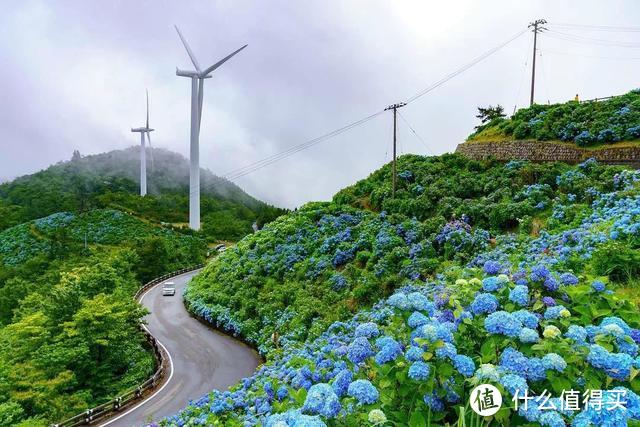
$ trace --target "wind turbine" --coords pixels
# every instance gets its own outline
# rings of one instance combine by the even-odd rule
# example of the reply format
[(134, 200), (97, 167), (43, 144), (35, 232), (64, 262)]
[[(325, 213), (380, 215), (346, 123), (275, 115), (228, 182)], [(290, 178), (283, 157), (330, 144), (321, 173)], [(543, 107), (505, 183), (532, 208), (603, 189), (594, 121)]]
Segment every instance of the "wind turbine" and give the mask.
[[(132, 128), (131, 131), (134, 132), (138, 132), (141, 134), (140, 157), (140, 196), (146, 196), (147, 192), (146, 156), (145, 134), (151, 148), (150, 133), (155, 130), (149, 127), (149, 106), (148, 89), (146, 92), (146, 127)], [(153, 153), (152, 155), (152, 166), (153, 164)]]
[(211, 78), (211, 73), (232, 57), (248, 46), (246, 45), (241, 47), (216, 63), (207, 68), (202, 70), (193, 52), (177, 26), (175, 26), (177, 32), (186, 50), (189, 57), (195, 68), (195, 71), (186, 71), (176, 68), (176, 75), (191, 78), (191, 118), (190, 141), (190, 186), (189, 209), (189, 225), (191, 229), (200, 230), (200, 179), (199, 156), (199, 138), (201, 122), (203, 98), (203, 89), (204, 79)]

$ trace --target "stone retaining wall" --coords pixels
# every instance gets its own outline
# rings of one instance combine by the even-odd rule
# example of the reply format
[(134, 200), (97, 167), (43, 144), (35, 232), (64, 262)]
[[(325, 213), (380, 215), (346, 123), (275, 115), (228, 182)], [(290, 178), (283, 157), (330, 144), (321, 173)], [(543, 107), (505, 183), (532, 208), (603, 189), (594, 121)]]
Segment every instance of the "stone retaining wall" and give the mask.
[(507, 142), (480, 142), (462, 143), (457, 146), (456, 152), (476, 160), (486, 159), (490, 157), (505, 161), (516, 159), (538, 162), (555, 161), (562, 161), (568, 163), (579, 163), (592, 157), (605, 164), (622, 164), (640, 168), (640, 144), (636, 147), (617, 147), (588, 150), (568, 144), (563, 144), (535, 141), (509, 141)]

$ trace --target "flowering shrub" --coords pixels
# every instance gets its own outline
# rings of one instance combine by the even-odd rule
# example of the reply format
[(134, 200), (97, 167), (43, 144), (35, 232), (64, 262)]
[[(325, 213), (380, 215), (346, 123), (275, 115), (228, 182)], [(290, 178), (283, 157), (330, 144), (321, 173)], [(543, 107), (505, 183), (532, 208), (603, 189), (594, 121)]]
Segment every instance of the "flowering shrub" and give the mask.
[(519, 110), (509, 119), (489, 123), (478, 128), (475, 133), (469, 136), (468, 140), (495, 139), (501, 136), (505, 138), (547, 140), (556, 139), (573, 142), (579, 146), (585, 146), (597, 143), (613, 143), (624, 139), (629, 140), (640, 138), (640, 94), (634, 90), (624, 95), (598, 102), (585, 102), (579, 103), (572, 101), (563, 104), (545, 105), (536, 104)]
[[(553, 212), (560, 202), (568, 210), (580, 210), (580, 214), (555, 218), (536, 234), (498, 235), (494, 241), (465, 217), (430, 229), (397, 213), (377, 213), (328, 204), (313, 204), (277, 221), (219, 258), (189, 287), (185, 296), (191, 310), (218, 326), (255, 343), (269, 360), (251, 377), (227, 391), (214, 391), (161, 423), (165, 425), (205, 424), (234, 425), (402, 425), (451, 424), (457, 422), (474, 386), (484, 381), (496, 385), (508, 403), (516, 393), (540, 396), (549, 392), (557, 402), (564, 390), (604, 389), (606, 399), (613, 390), (624, 390), (627, 397), (627, 411), (587, 408), (574, 411), (544, 411), (533, 403), (527, 410), (504, 406), (491, 421), (504, 425), (626, 425), (640, 421), (640, 384), (636, 377), (640, 368), (640, 315), (634, 305), (617, 295), (612, 277), (593, 274), (598, 250), (612, 241), (633, 249), (640, 245), (640, 184), (633, 173), (608, 169), (591, 161), (544, 178), (548, 187), (521, 187), (515, 194), (542, 190)], [(353, 257), (339, 266), (331, 262), (338, 251), (351, 251)], [(281, 333), (280, 349), (274, 349), (268, 339), (273, 331)], [(286, 260), (293, 253), (306, 254), (289, 266)], [(433, 271), (424, 271), (425, 260), (436, 261)], [(413, 278), (405, 266), (415, 266), (421, 273)], [(449, 255), (466, 250), (473, 260)], [(321, 270), (316, 267), (320, 258), (326, 260)], [(547, 219), (550, 212), (543, 212), (537, 219)]]

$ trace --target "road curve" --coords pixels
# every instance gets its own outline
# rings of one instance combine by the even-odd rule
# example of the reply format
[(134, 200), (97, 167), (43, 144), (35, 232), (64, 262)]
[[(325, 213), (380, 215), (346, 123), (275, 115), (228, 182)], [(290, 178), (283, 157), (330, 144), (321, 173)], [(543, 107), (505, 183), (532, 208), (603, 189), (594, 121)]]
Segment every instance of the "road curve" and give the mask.
[(199, 398), (214, 389), (223, 390), (252, 374), (261, 362), (257, 353), (246, 345), (228, 336), (209, 328), (189, 315), (182, 302), (182, 292), (186, 285), (199, 271), (195, 271), (166, 280), (176, 282), (176, 296), (161, 296), (162, 284), (151, 288), (141, 299), (141, 303), (152, 312), (146, 317), (148, 329), (170, 355), (171, 370), (166, 373), (168, 380), (151, 397), (120, 414), (102, 423), (101, 426), (118, 427), (137, 427), (176, 413), (187, 405), (189, 401)]

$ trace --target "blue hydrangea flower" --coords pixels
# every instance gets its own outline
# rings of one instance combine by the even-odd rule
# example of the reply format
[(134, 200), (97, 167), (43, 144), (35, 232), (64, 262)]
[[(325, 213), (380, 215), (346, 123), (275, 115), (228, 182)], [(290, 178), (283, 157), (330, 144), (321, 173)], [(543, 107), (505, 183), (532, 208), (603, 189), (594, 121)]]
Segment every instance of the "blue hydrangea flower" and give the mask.
[(438, 358), (445, 359), (452, 359), (456, 356), (457, 352), (456, 348), (453, 344), (449, 343), (443, 343), (445, 344), (436, 349), (435, 353)]
[(355, 330), (355, 337), (359, 337), (372, 338), (379, 336), (379, 330), (377, 324), (372, 322), (363, 323), (358, 325)]
[(563, 312), (568, 310), (563, 306), (561, 305), (557, 305), (552, 307), (547, 308), (544, 314), (544, 318), (547, 320), (553, 320), (557, 319), (561, 317), (566, 317)]
[(519, 310), (512, 313), (512, 315), (526, 327), (532, 329), (536, 329), (538, 326), (539, 320), (537, 316), (529, 311), (522, 309), (524, 310)]
[(444, 402), (434, 393), (430, 393), (432, 394), (426, 394), (422, 397), (426, 405), (434, 412), (441, 412), (443, 411), (445, 407)]
[(349, 385), (348, 390), (348, 395), (355, 398), (361, 404), (373, 404), (378, 400), (379, 394), (376, 388), (367, 380), (361, 379), (353, 382)]
[(410, 367), (408, 373), (409, 378), (419, 381), (421, 380), (425, 380), (429, 377), (430, 373), (430, 367), (427, 363), (420, 361), (415, 361)]
[(424, 355), (424, 351), (422, 348), (415, 346), (410, 346), (408, 350), (406, 351), (405, 356), (407, 360), (414, 362), (422, 359), (423, 353)]
[(499, 334), (511, 337), (517, 337), (522, 329), (522, 323), (510, 313), (503, 311), (500, 311), (489, 314), (484, 322), (485, 329), (492, 334)]
[(332, 384), (335, 393), (340, 397), (346, 396), (348, 387), (353, 379), (353, 374), (350, 370), (346, 369), (342, 369), (334, 378)]
[(526, 286), (518, 285), (513, 288), (510, 292), (509, 296), (509, 300), (521, 306), (527, 306), (529, 302), (529, 291)]
[(499, 280), (497, 276), (489, 276), (491, 277), (487, 277), (482, 280), (482, 287), (484, 291), (489, 292), (494, 292), (500, 289), (504, 286), (504, 282), (500, 280)]
[(433, 315), (435, 308), (435, 304), (429, 300), (426, 296), (418, 292), (412, 292), (407, 295), (407, 299), (409, 307), (409, 309), (420, 311), (425, 311), (429, 313), (429, 315)]
[(570, 325), (567, 331), (564, 336), (567, 338), (574, 340), (578, 344), (582, 344), (586, 343), (587, 337), (587, 332), (585, 328), (581, 326), (577, 325)]
[(524, 327), (520, 332), (518, 339), (523, 343), (534, 343), (539, 342), (540, 338), (538, 334), (535, 330), (530, 328)]
[(521, 395), (523, 395), (524, 391), (529, 389), (526, 380), (522, 377), (518, 375), (512, 374), (508, 374), (501, 377), (500, 383), (511, 395), (515, 395), (517, 391)]
[(486, 261), (483, 267), (483, 271), (488, 275), (495, 275), (499, 274), (502, 268), (501, 264), (499, 262), (495, 261)]
[(542, 359), (545, 369), (552, 369), (562, 373), (566, 369), (567, 365), (566, 361), (559, 355), (555, 353), (547, 353)]
[(347, 354), (347, 358), (353, 363), (357, 364), (362, 362), (374, 354), (373, 350), (367, 338), (361, 337), (357, 337), (348, 347)]
[(276, 396), (279, 401), (282, 401), (289, 396), (289, 392), (286, 386), (282, 386), (280, 387), (279, 387), (276, 393)]
[(532, 267), (531, 271), (530, 278), (533, 281), (543, 281), (550, 277), (550, 273), (548, 269), (543, 265), (537, 265), (533, 267)]
[(376, 339), (376, 344), (380, 350), (375, 356), (375, 362), (381, 365), (393, 361), (403, 353), (403, 350), (399, 343), (393, 339), (389, 337), (384, 337)]
[(565, 286), (573, 286), (578, 284), (578, 279), (574, 274), (570, 273), (566, 272), (568, 273), (563, 273), (560, 277), (560, 282)]
[(466, 377), (470, 377), (474, 375), (475, 369), (475, 364), (471, 358), (465, 355), (456, 355), (453, 359), (454, 366), (459, 373)]
[(418, 327), (426, 324), (429, 323), (429, 318), (428, 318), (423, 314), (420, 312), (416, 311), (411, 314), (407, 321), (408, 326), (414, 329)]
[(596, 292), (603, 292), (605, 289), (605, 285), (602, 281), (596, 280), (594, 280), (591, 285), (593, 290)]
[(401, 310), (408, 310), (410, 306), (407, 297), (407, 295), (401, 292), (398, 292), (389, 297), (387, 301), (387, 304), (393, 307), (397, 308)]
[(342, 408), (338, 397), (331, 386), (328, 384), (320, 383), (318, 384), (314, 384), (308, 391), (303, 407), (303, 412), (313, 415), (321, 415), (327, 418), (332, 418), (338, 415), (338, 414)]
[(475, 315), (486, 313), (492, 313), (496, 311), (498, 307), (498, 302), (497, 298), (493, 295), (488, 293), (481, 293), (476, 296), (474, 300), (470, 305), (470, 309)]

